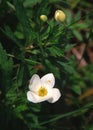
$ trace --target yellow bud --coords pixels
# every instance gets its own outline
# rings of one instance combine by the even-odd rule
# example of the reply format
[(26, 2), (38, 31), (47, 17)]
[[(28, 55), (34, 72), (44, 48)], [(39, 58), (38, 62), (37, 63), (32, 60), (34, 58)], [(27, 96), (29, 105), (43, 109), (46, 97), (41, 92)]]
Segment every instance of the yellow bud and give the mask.
[(43, 22), (46, 22), (47, 20), (48, 19), (46, 15), (41, 15), (40, 18)]
[(56, 10), (55, 15), (54, 16), (56, 21), (64, 22), (66, 18), (66, 16), (64, 12), (60, 10)]

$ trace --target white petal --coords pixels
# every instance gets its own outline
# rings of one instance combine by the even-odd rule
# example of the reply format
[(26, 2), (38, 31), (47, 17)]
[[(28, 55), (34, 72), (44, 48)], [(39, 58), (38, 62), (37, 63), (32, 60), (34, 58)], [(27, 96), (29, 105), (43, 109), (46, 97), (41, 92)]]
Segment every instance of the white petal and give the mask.
[(36, 99), (33, 92), (29, 91), (27, 93), (27, 99), (31, 102), (36, 103)]
[(52, 90), (52, 96), (49, 100), (48, 98), (48, 102), (53, 103), (57, 101), (61, 96), (61, 94), (59, 90), (60, 89), (54, 88)]
[(34, 74), (31, 79), (30, 81), (29, 88), (31, 91), (35, 91), (41, 86), (41, 82), (40, 77), (36, 74)]
[(41, 79), (42, 86), (43, 85), (47, 87), (52, 88), (53, 88), (53, 87), (55, 84), (55, 78), (53, 74), (51, 73), (44, 75)]
[(51, 97), (48, 95), (44, 97), (41, 97), (30, 91), (28, 91), (27, 94), (27, 99), (31, 102), (35, 103), (39, 103), (47, 100)]

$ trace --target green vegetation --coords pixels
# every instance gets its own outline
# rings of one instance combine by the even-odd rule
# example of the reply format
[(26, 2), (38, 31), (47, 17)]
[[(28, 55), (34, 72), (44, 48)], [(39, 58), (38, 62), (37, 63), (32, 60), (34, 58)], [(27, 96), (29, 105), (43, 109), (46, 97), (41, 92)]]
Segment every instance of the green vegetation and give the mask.
[[(46, 0), (0, 0), (0, 119), (0, 129), (3, 130), (9, 129), (14, 130), (78, 130), (93, 130), (93, 13), (92, 0), (89, 1), (85, 0)], [(55, 87), (61, 91), (62, 96), (56, 103), (52, 104), (47, 102), (47, 101), (35, 104), (28, 101), (27, 98), (27, 94), (30, 78), (36, 73), (41, 77), (48, 73), (53, 73), (56, 80)], [(65, 13), (66, 17), (61, 20), (63, 21), (56, 21), (54, 15), (56, 10), (61, 10)], [(43, 20), (39, 17), (44, 14), (44, 18)]]

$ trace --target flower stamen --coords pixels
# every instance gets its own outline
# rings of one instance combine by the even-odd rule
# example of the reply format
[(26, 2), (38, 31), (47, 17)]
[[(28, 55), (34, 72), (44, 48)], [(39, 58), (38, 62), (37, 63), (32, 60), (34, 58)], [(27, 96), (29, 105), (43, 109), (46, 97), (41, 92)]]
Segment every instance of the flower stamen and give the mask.
[(46, 88), (44, 87), (40, 87), (40, 89), (38, 91), (38, 95), (42, 97), (46, 96), (48, 92)]

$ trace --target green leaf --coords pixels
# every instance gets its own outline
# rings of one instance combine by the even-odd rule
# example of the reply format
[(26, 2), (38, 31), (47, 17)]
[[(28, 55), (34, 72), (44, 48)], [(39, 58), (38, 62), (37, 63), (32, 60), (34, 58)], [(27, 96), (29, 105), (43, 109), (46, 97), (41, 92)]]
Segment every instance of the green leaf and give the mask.
[(81, 87), (77, 85), (73, 85), (72, 87), (71, 85), (71, 88), (76, 94), (81, 95)]
[(67, 52), (73, 48), (75, 46), (72, 44), (67, 44), (65, 48), (65, 52)]
[(22, 62), (18, 68), (16, 78), (16, 84), (17, 88), (20, 87), (24, 86), (24, 84), (25, 86), (27, 82), (29, 77), (29, 73), (30, 73), (27, 65), (23, 63)]
[(62, 49), (58, 48), (60, 47), (53, 46), (49, 48), (48, 47), (49, 54), (52, 56), (60, 56), (58, 57), (63, 56)]
[(25, 8), (26, 7), (33, 6), (38, 3), (42, 1), (40, 0), (25, 0), (24, 3)]
[(47, 65), (47, 69), (49, 72), (53, 72), (56, 77), (59, 78), (60, 78), (60, 76), (58, 68), (53, 65), (55, 64), (53, 64), (48, 60), (46, 58), (45, 63), (46, 67)]
[(83, 39), (81, 33), (78, 31), (73, 29), (73, 33), (76, 37), (78, 40), (82, 41)]
[(48, 27), (43, 29), (41, 33), (42, 33), (41, 36), (42, 40), (46, 40), (47, 39), (49, 35), (51, 30), (50, 26), (48, 26)]
[(18, 39), (24, 39), (24, 37), (23, 33), (19, 32), (20, 31), (15, 31), (14, 34)]
[(28, 42), (32, 31), (31, 28), (28, 18), (26, 14), (26, 11), (24, 7), (22, 2), (18, 0), (14, 0), (14, 4), (16, 12), (17, 17), (21, 24), (22, 24), (25, 38), (26, 38), (26, 42)]
[(4, 34), (9, 38), (20, 48), (22, 48), (22, 46), (17, 39), (9, 26), (4, 26), (4, 30), (2, 29), (1, 29)]
[(74, 68), (72, 68), (74, 67), (70, 65), (70, 64), (59, 61), (57, 61), (64, 69), (65, 71), (71, 74), (75, 72)]
[(11, 68), (13, 64), (12, 60), (10, 59), (8, 59), (6, 51), (4, 50), (3, 49), (2, 45), (0, 43), (0, 65), (1, 69), (6, 70), (6, 71), (11, 70)]
[(24, 66), (22, 65), (20, 65), (17, 72), (17, 87), (20, 87), (22, 85), (24, 72)]
[(6, 86), (8, 87), (11, 83), (10, 80), (12, 75), (13, 63), (12, 59), (8, 59), (6, 51), (4, 50), (1, 44), (0, 45), (0, 76), (1, 74), (0, 78), (0, 82), (1, 86), (7, 87)]
[(32, 59), (25, 59), (26, 63), (30, 64), (31, 65), (35, 65), (41, 63), (37, 61)]

